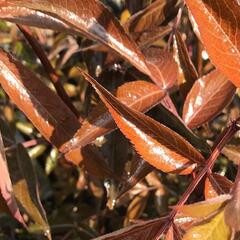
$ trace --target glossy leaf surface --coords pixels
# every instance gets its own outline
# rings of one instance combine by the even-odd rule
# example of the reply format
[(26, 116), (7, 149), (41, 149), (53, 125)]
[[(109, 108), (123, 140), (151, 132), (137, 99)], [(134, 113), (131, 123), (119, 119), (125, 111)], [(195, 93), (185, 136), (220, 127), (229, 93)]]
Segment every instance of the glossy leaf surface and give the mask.
[(2, 19), (15, 23), (34, 26), (42, 28), (46, 28), (53, 29), (57, 31), (65, 31), (69, 33), (74, 33), (74, 30), (69, 26), (62, 21), (51, 16), (45, 13), (35, 10), (23, 7), (19, 7), (18, 5), (12, 3), (12, 1), (2, 1), (4, 2), (0, 2), (0, 19)]
[[(65, 148), (64, 144), (66, 144), (74, 135), (77, 131), (80, 125), (77, 118), (75, 116), (56, 94), (53, 92), (39, 79), (28, 69), (10, 55), (1, 50), (0, 53), (0, 82), (3, 88), (18, 107), (28, 117), (43, 136), (54, 145), (62, 150)], [(69, 145), (71, 145), (70, 141)]]
[(170, 129), (147, 116), (141, 113), (131, 109), (119, 101), (92, 78), (88, 75), (82, 72), (87, 80), (93, 85), (102, 100), (106, 105), (113, 117), (116, 123), (125, 136), (130, 140), (140, 155), (153, 166), (165, 172), (178, 172), (182, 174), (189, 174), (203, 159), (202, 155), (190, 144), (182, 137)]
[(156, 84), (162, 88), (167, 89), (173, 87), (173, 86), (176, 82), (178, 73), (178, 69), (177, 64), (174, 59), (173, 57), (173, 53), (168, 51), (162, 50), (158, 47), (151, 47), (144, 51), (145, 57), (146, 55), (146, 60), (148, 64), (151, 68), (153, 74), (157, 76), (162, 76), (158, 79), (161, 79), (161, 81), (155, 81)]
[[(170, 18), (170, 19), (176, 16), (177, 11), (177, 7), (175, 5), (177, 1), (175, 0), (156, 0), (151, 4), (143, 10), (135, 14), (130, 18), (126, 24), (129, 31), (130, 32), (141, 32), (143, 31), (152, 29), (160, 25)], [(166, 11), (166, 9), (171, 9), (171, 11)]]
[[(141, 112), (146, 112), (157, 104), (161, 101), (165, 94), (161, 89), (154, 84), (144, 81), (136, 81), (132, 82), (126, 83), (119, 87), (116, 92), (116, 96), (120, 101), (129, 106), (129, 107)], [(117, 127), (111, 115), (104, 106), (101, 102), (91, 111), (88, 117), (82, 124), (81, 128), (78, 133), (75, 139), (75, 142), (78, 142), (79, 146), (84, 146), (90, 143), (96, 139), (96, 138), (111, 132)]]
[(188, 95), (184, 104), (183, 113), (183, 119), (189, 128), (194, 128), (198, 127), (207, 122), (211, 120), (223, 110), (231, 101), (235, 93), (236, 89), (234, 85), (221, 73), (217, 70), (212, 71), (212, 72), (196, 81)]
[[(77, 32), (86, 36), (89, 38), (99, 41), (124, 57), (141, 71), (152, 77), (154, 79), (158, 79), (158, 76), (153, 76), (147, 65), (146, 65), (144, 56), (138, 49), (135, 43), (130, 39), (114, 16), (110, 12), (103, 4), (96, 0), (79, 0), (75, 1), (69, 0), (65, 1), (61, 0), (53, 1), (55, 0), (40, 0), (36, 1), (32, 0), (15, 0), (11, 2), (23, 7), (29, 8), (38, 11), (43, 12), (56, 19), (55, 21), (63, 22), (73, 29), (73, 33)], [(50, 27), (54, 30), (54, 24)], [(27, 25), (31, 25), (30, 21)]]
[(193, 64), (189, 55), (187, 47), (185, 43), (182, 38), (181, 34), (177, 29), (175, 32), (174, 38), (174, 42), (176, 50), (176, 55), (175, 57), (177, 61), (179, 68), (179, 73), (181, 77), (183, 77), (182, 81), (178, 84), (180, 84), (180, 90), (184, 98), (185, 98), (187, 94), (190, 90), (192, 87), (194, 83), (198, 78), (198, 74)]
[(220, 71), (222, 71), (238, 88), (240, 85), (240, 80), (239, 76), (240, 68), (240, 28), (239, 24), (240, 20), (240, 10), (239, 1), (233, 0), (227, 0), (229, 1), (221, 0), (217, 1), (217, 2), (209, 0), (198, 0), (194, 1), (190, 0), (185, 0), (185, 4), (186, 3), (193, 17), (194, 21), (193, 28), (200, 33), (200, 37), (212, 61)]

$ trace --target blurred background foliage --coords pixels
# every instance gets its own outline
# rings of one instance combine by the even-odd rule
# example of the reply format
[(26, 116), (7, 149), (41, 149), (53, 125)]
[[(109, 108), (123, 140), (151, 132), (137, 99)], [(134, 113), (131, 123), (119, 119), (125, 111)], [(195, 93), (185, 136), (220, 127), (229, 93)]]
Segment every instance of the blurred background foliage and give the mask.
[[(87, 172), (83, 166), (76, 168), (63, 161), (58, 151), (40, 137), (41, 136), (34, 127), (9, 99), (0, 87), (0, 107), (2, 114), (6, 118), (17, 141), (27, 146), (28, 152), (37, 175), (39, 183), (41, 199), (48, 218), (54, 240), (81, 239), (91, 239), (103, 234), (119, 229), (133, 222), (150, 219), (164, 215), (168, 210), (167, 206), (176, 204), (190, 181), (189, 177), (172, 174), (166, 174), (156, 171), (152, 172), (126, 194), (116, 201), (116, 193), (119, 188), (119, 181), (107, 178), (101, 173), (97, 174)], [(54, 68), (59, 75), (66, 91), (75, 106), (80, 113), (80, 120), (87, 116), (94, 105), (99, 102), (97, 95), (80, 76), (74, 67), (78, 65), (86, 69), (102, 83), (107, 89), (112, 90), (122, 83), (133, 79), (132, 74), (135, 72), (129, 72), (124, 75), (116, 64), (105, 67), (103, 63), (108, 55), (103, 51), (95, 50), (95, 43), (84, 38), (71, 36), (66, 34), (35, 28), (31, 28), (34, 35), (44, 48)], [(135, 162), (140, 160), (126, 138), (118, 130), (95, 141), (95, 146), (101, 150), (110, 169), (121, 174), (129, 174)], [(38, 58), (15, 24), (0, 20), (0, 46), (13, 54), (37, 74), (54, 90)], [(29, 233), (7, 214), (1, 212), (0, 219), (0, 240), (20, 239), (24, 240), (37, 239), (44, 239), (43, 235), (38, 233), (37, 228), (34, 224), (30, 224)], [(230, 107), (226, 108), (222, 114), (209, 124), (196, 131), (199, 135), (211, 141), (229, 121), (239, 114), (239, 98), (237, 95)], [(152, 1), (146, 0), (140, 1), (137, 5), (128, 0), (128, 4), (123, 0), (105, 0), (103, 1), (120, 21), (124, 23), (130, 15), (147, 6)], [(225, 175), (230, 179), (234, 179), (235, 173), (233, 163), (228, 161), (226, 156), (221, 155), (215, 167), (215, 171)], [(189, 35), (186, 43), (192, 47), (192, 56), (198, 56), (194, 52), (199, 47), (188, 22), (188, 18), (183, 15), (179, 28)], [(181, 97), (175, 91), (172, 95), (176, 106), (182, 106)], [(191, 197), (191, 201), (203, 199), (201, 188)], [(155, 118), (161, 117), (158, 109), (154, 108), (148, 114)], [(155, 43), (159, 46), (166, 46), (169, 35)], [(203, 71), (207, 72), (211, 67), (207, 58), (203, 63)], [(235, 145), (239, 144), (239, 138), (234, 139)], [(193, 57), (193, 62), (197, 64), (198, 59)]]

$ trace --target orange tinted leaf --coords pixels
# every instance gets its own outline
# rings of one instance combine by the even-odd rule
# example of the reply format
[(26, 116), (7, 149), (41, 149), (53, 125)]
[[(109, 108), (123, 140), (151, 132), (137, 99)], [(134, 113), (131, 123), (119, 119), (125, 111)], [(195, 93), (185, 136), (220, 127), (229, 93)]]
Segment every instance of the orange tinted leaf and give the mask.
[[(149, 6), (130, 17), (130, 18), (126, 24), (126, 28), (131, 32), (140, 32), (152, 29), (160, 25), (167, 20), (169, 20), (175, 17), (177, 13), (176, 0), (157, 0), (150, 4)], [(168, 9), (169, 11), (166, 10)]]
[[(86, 36), (91, 39), (99, 41), (121, 55), (141, 71), (150, 76), (154, 80), (158, 81), (160, 76), (153, 75), (146, 64), (144, 56), (134, 43), (125, 32), (120, 24), (112, 14), (100, 1), (94, 0), (78, 0), (74, 1), (70, 0), (65, 1), (63, 0), (47, 0), (49, 1), (41, 0), (12, 0), (11, 2), (20, 6), (43, 12), (52, 17), (57, 21), (63, 22), (73, 29), (73, 34), (77, 32)], [(31, 25), (31, 20), (26, 24)], [(50, 27), (54, 30), (54, 24)]]
[(212, 173), (209, 177), (206, 178), (205, 183), (204, 191), (205, 199), (209, 199), (214, 198), (222, 194), (226, 194), (229, 193), (233, 185), (233, 183), (224, 176), (221, 175), (216, 173)]
[(174, 235), (173, 226), (171, 226), (167, 232), (166, 237), (165, 235), (165, 240), (174, 240)]
[(234, 85), (220, 72), (217, 70), (212, 71), (212, 72), (196, 81), (188, 95), (184, 104), (183, 113), (183, 119), (187, 126), (191, 128), (195, 128), (211, 120), (223, 110), (223, 108), (227, 106), (231, 101), (235, 93), (236, 89)]
[(175, 31), (174, 40), (174, 44), (176, 51), (176, 60), (178, 64), (180, 76), (183, 75), (183, 81), (179, 83), (180, 85), (180, 89), (184, 99), (192, 87), (194, 83), (198, 78), (198, 74), (192, 62), (188, 52), (187, 47), (185, 43), (182, 38), (181, 33), (177, 30)]
[(239, 2), (235, 0), (227, 0), (229, 1), (221, 0), (216, 1), (206, 0), (185, 0), (185, 4), (186, 3), (193, 17), (194, 21), (193, 28), (200, 33), (200, 37), (212, 61), (220, 71), (222, 71), (227, 77), (230, 80), (238, 87), (240, 86), (239, 71), (240, 73), (240, 28), (239, 24), (240, 20), (240, 11)]
[(21, 24), (34, 26), (44, 28), (52, 28), (57, 31), (64, 31), (72, 33), (75, 31), (69, 26), (62, 21), (55, 18), (45, 13), (36, 10), (30, 9), (24, 7), (20, 7), (12, 3), (12, 0), (8, 1), (0, 2), (0, 18), (5, 20), (8, 21)]
[(81, 72), (85, 77), (94, 87), (102, 100), (106, 105), (113, 117), (116, 123), (125, 136), (131, 140), (137, 151), (143, 158), (145, 160), (155, 167), (165, 172), (177, 172), (183, 174), (189, 174), (203, 159), (202, 155), (189, 143), (182, 137), (173, 131), (149, 117), (141, 113), (129, 108), (118, 100), (92, 78), (88, 74)]
[(138, 46), (142, 49), (146, 49), (153, 45), (155, 42), (161, 39), (162, 39), (172, 31), (172, 27), (169, 25), (165, 26), (162, 26), (155, 28), (152, 30), (146, 31), (139, 33), (131, 33), (132, 38), (134, 39)]
[(161, 82), (157, 82), (155, 81), (159, 86), (165, 89), (166, 88), (171, 88), (176, 82), (178, 73), (178, 69), (177, 64), (174, 59), (173, 54), (172, 52), (167, 52), (169, 51), (162, 50), (158, 47), (151, 47), (144, 51), (144, 52), (148, 66), (151, 66), (151, 71), (152, 69), (153, 74), (162, 76), (161, 77)]
[(0, 53), (0, 82), (3, 88), (7, 93), (15, 104), (21, 109), (32, 122), (34, 125), (45, 138), (57, 147), (64, 150), (64, 144), (73, 137), (80, 124), (75, 116), (55, 93), (51, 91), (48, 87), (29, 70), (10, 55), (1, 50)]
[[(144, 112), (148, 111), (149, 109), (153, 107), (161, 101), (165, 94), (161, 89), (154, 84), (144, 81), (137, 81), (126, 83), (121, 86), (117, 89), (116, 96), (119, 100), (127, 105), (132, 108), (139, 111)], [(81, 128), (75, 138), (76, 145), (80, 146), (84, 146), (90, 143), (96, 139), (96, 138), (111, 132), (117, 127), (111, 115), (104, 105), (101, 103), (96, 106), (90, 113), (88, 117), (82, 124)]]

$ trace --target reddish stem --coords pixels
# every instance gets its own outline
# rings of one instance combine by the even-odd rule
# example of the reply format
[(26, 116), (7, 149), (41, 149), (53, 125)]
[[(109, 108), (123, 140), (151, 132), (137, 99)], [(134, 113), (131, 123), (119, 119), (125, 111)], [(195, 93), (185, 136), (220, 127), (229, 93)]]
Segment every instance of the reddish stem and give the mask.
[(49, 78), (55, 87), (56, 90), (59, 96), (66, 104), (76, 116), (76, 117), (80, 117), (79, 116), (78, 112), (72, 103), (70, 99), (62, 85), (59, 77), (55, 70), (53, 68), (44, 51), (44, 50), (37, 40), (32, 34), (28, 27), (20, 25), (17, 25), (20, 30), (23, 34), (40, 60)]
[(239, 117), (237, 120), (233, 121), (231, 125), (224, 130), (224, 135), (218, 140), (217, 141), (211, 155), (210, 156), (206, 162), (206, 165), (204, 166), (196, 177), (188, 187), (184, 193), (182, 197), (178, 203), (176, 208), (169, 214), (168, 219), (161, 227), (159, 231), (156, 235), (156, 240), (159, 240), (164, 232), (166, 232), (173, 222), (174, 219), (177, 213), (178, 213), (179, 207), (184, 205), (194, 190), (205, 175), (214, 165), (214, 164), (221, 152), (224, 147), (227, 143), (234, 135), (240, 128), (238, 124), (238, 122), (240, 119)]

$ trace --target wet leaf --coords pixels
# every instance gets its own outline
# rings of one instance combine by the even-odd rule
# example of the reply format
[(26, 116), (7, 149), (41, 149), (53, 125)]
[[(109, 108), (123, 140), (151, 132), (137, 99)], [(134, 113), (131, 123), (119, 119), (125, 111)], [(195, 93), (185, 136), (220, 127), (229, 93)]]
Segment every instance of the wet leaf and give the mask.
[(196, 81), (188, 95), (184, 104), (183, 113), (183, 119), (189, 128), (194, 128), (198, 127), (207, 122), (211, 120), (223, 110), (231, 101), (235, 93), (236, 89), (234, 85), (220, 72), (217, 69), (208, 74), (204, 76)]
[[(146, 112), (156, 105), (161, 101), (165, 94), (161, 89), (154, 84), (144, 81), (135, 81), (124, 84), (117, 89), (116, 93), (116, 97), (122, 102), (134, 109), (142, 112)], [(101, 102), (91, 111), (88, 117), (82, 124), (81, 128), (78, 133), (75, 139), (79, 146), (84, 146), (90, 143), (96, 139), (96, 138), (111, 132), (112, 131), (117, 128), (111, 115), (107, 110), (105, 106)]]
[(233, 183), (224, 176), (221, 175), (216, 173), (212, 173), (211, 175), (206, 178), (205, 183), (204, 191), (205, 199), (209, 199), (217, 197), (222, 194), (228, 194), (230, 191), (233, 185)]
[(82, 72), (85, 78), (93, 85), (103, 102), (106, 104), (116, 123), (125, 136), (130, 139), (137, 151), (143, 158), (145, 160), (155, 167), (165, 172), (177, 172), (181, 174), (189, 174), (203, 159), (202, 155), (189, 143), (183, 138), (175, 132), (147, 116), (141, 113), (129, 108), (118, 100), (86, 73)]
[(177, 30), (175, 30), (174, 41), (175, 46), (176, 50), (176, 54), (175, 56), (178, 64), (179, 70), (180, 75), (183, 74), (183, 77), (182, 82), (178, 83), (180, 84), (180, 90), (184, 99), (186, 99), (185, 98), (192, 87), (194, 83), (198, 78), (198, 74), (195, 68), (189, 55), (187, 47), (185, 43), (182, 38), (181, 33)]
[(29, 70), (10, 55), (1, 50), (0, 53), (0, 82), (3, 88), (18, 107), (31, 121), (34, 125), (45, 138), (62, 151), (66, 148), (65, 144), (72, 144), (67, 142), (72, 138), (77, 131), (80, 125), (77, 118), (74, 115), (58, 96), (53, 92), (39, 79)]
[(226, 224), (224, 220), (224, 212), (222, 211), (210, 219), (195, 226), (189, 229), (185, 235), (184, 234), (183, 240), (216, 240), (214, 239), (223, 240), (230, 240), (231, 238), (231, 231), (230, 229)]
[(239, 2), (235, 0), (228, 0), (227, 2), (224, 0), (220, 0), (216, 2), (208, 0), (198, 0), (194, 1), (190, 0), (185, 0), (185, 4), (186, 3), (193, 17), (193, 27), (195, 31), (199, 32), (202, 41), (212, 61), (220, 71), (222, 71), (227, 77), (230, 80), (238, 87), (240, 86), (239, 72), (240, 66), (240, 41), (240, 36), (239, 38), (240, 31), (240, 27), (238, 23), (240, 22), (240, 11)]
[[(117, 20), (103, 4), (95, 0), (79, 0), (75, 1), (69, 0), (66, 1), (60, 0), (55, 1), (51, 0), (46, 1), (42, 0), (35, 1), (33, 0), (12, 0), (11, 2), (20, 6), (42, 12), (53, 18), (57, 21), (59, 20), (69, 26), (73, 29), (73, 34), (77, 32), (86, 36), (91, 39), (99, 41), (121, 55), (141, 71), (150, 76), (154, 79), (158, 79), (158, 76), (153, 76), (146, 63), (143, 54), (139, 51), (136, 45), (128, 36)], [(50, 28), (54, 30), (54, 23)], [(30, 20), (27, 24), (32, 25)]]

